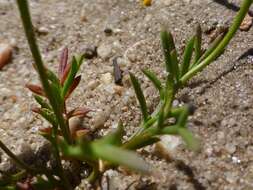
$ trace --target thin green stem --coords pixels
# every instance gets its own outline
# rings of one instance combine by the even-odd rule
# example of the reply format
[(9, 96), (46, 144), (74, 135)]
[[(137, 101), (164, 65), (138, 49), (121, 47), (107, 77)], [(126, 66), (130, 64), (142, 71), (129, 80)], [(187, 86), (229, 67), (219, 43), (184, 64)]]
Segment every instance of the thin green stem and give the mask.
[(12, 159), (13, 159), (14, 162), (20, 167), (24, 169), (29, 173), (34, 175), (39, 174), (45, 174), (47, 177), (52, 176), (51, 170), (50, 172), (47, 168), (39, 169), (35, 168), (37, 169), (31, 167), (18, 158), (12, 151), (7, 148), (4, 143), (0, 140), (0, 148)]
[(71, 144), (71, 138), (70, 131), (64, 120), (61, 110), (58, 106), (53, 93), (51, 89), (50, 85), (47, 79), (48, 79), (46, 72), (45, 66), (44, 66), (38, 46), (36, 42), (35, 34), (34, 33), (29, 10), (27, 0), (17, 0), (17, 2), (21, 17), (26, 36), (28, 41), (31, 52), (35, 61), (36, 67), (44, 90), (54, 111), (55, 114), (58, 121), (64, 137), (67, 142)]
[(6, 147), (8, 146), (4, 146), (6, 145), (0, 140), (0, 147), (12, 160), (13, 158), (13, 162), (14, 160), (16, 164), (17, 164), (22, 168), (31, 173), (38, 173), (37, 170), (36, 170), (32, 168), (26, 164), (21, 160)]
[(72, 188), (65, 174), (64, 173), (63, 167), (61, 161), (60, 156), (59, 149), (57, 145), (56, 138), (58, 137), (56, 137), (51, 141), (53, 148), (53, 153), (56, 160), (57, 168), (57, 175), (61, 178), (62, 182), (62, 187), (67, 190), (71, 190)]
[(93, 163), (95, 164), (92, 164), (92, 171), (90, 175), (89, 175), (87, 179), (90, 183), (94, 183), (98, 178), (99, 174), (100, 176), (99, 168), (97, 163)]
[(219, 56), (220, 56), (223, 51), (230, 41), (234, 36), (239, 27), (248, 11), (251, 4), (252, 4), (253, 0), (244, 0), (242, 3), (240, 10), (234, 20), (233, 23), (228, 32), (220, 43), (214, 51), (205, 59), (198, 65), (197, 65), (189, 71), (180, 79), (180, 83), (183, 84), (184, 84), (198, 72), (200, 71), (213, 61)]
[[(27, 0), (17, 0), (17, 2), (21, 17), (26, 35), (36, 66), (44, 90), (54, 111), (55, 114), (65, 139), (68, 143), (71, 143), (71, 138), (69, 128), (65, 121), (62, 113), (61, 108), (59, 108), (53, 92), (48, 81), (48, 78), (45, 67), (42, 60), (40, 52), (38, 46), (36, 42), (35, 34), (34, 33), (29, 10)], [(67, 189), (71, 189), (71, 184), (70, 186), (69, 182), (63, 172), (63, 168), (62, 166), (58, 148), (56, 141), (57, 135), (55, 134), (53, 141), (53, 143), (54, 155), (57, 161), (58, 168), (58, 172), (59, 176), (62, 180), (63, 186)], [(57, 126), (53, 126), (54, 131), (57, 131)]]

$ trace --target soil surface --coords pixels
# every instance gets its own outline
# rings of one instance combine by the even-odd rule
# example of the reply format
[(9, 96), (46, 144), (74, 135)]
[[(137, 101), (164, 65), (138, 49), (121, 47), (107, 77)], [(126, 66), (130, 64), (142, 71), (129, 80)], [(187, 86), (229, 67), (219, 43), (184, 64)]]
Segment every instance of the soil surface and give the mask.
[[(98, 133), (105, 134), (116, 127), (118, 120), (123, 119), (127, 132), (125, 139), (134, 132), (140, 122), (141, 117), (137, 102), (127, 74), (131, 70), (141, 81), (151, 111), (158, 103), (158, 95), (152, 85), (141, 73), (141, 68), (150, 68), (160, 76), (164, 76), (164, 65), (159, 36), (161, 26), (168, 28), (173, 33), (179, 52), (183, 50), (185, 42), (194, 34), (196, 23), (200, 23), (205, 31), (204, 38), (204, 47), (208, 46), (212, 37), (208, 33), (212, 28), (217, 31), (230, 25), (241, 1), (237, 0), (230, 1), (194, 0), (154, 0), (152, 6), (148, 7), (141, 6), (139, 0), (31, 0), (30, 5), (34, 26), (37, 32), (39, 46), (46, 64), (56, 70), (61, 50), (67, 46), (72, 54), (84, 53), (88, 48), (92, 50), (97, 47), (98, 56), (88, 60), (83, 64), (81, 69), (82, 79), (79, 87), (68, 102), (69, 107), (87, 106), (95, 111), (89, 115), (93, 117), (82, 122), (85, 127), (98, 128), (102, 126)], [(194, 153), (188, 150), (179, 138), (170, 136), (169, 143), (175, 144), (175, 148), (168, 148), (168, 160), (158, 155), (153, 146), (140, 151), (140, 155), (157, 170), (155, 176), (143, 176), (118, 170), (106, 172), (102, 184), (102, 189), (118, 190), (135, 189), (145, 189), (214, 190), (249, 190), (253, 188), (253, 57), (249, 50), (253, 47), (253, 28), (246, 32), (239, 31), (222, 56), (191, 81), (188, 86), (179, 92), (175, 105), (192, 102), (197, 108), (193, 116), (189, 118), (188, 127), (202, 141), (202, 148), (200, 153)], [(49, 126), (47, 122), (31, 112), (31, 107), (36, 105), (31, 93), (24, 87), (27, 82), (38, 83), (38, 78), (32, 66), (33, 61), (24, 34), (15, 1), (11, 0), (0, 0), (0, 42), (8, 43), (14, 45), (12, 61), (0, 71), (0, 138), (16, 153), (22, 156), (26, 162), (33, 162), (34, 159), (44, 161), (46, 157), (45, 141), (38, 135), (38, 129)], [(119, 65), (123, 72), (123, 87), (115, 86), (113, 79), (113, 59), (117, 59)], [(12, 166), (5, 154), (1, 152), (1, 170), (9, 170)], [(76, 189), (90, 188), (83, 179), (81, 183)]]

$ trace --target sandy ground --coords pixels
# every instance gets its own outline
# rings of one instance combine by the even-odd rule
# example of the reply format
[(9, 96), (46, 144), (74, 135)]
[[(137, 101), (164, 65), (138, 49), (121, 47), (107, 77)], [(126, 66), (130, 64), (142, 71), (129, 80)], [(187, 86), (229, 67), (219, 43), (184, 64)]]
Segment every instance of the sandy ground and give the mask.
[[(162, 25), (170, 29), (174, 35), (177, 47), (182, 52), (184, 42), (192, 35), (197, 22), (201, 23), (205, 32), (211, 28), (220, 28), (228, 26), (237, 12), (233, 9), (239, 6), (240, 0), (229, 1), (235, 6), (225, 6), (210, 0), (155, 0), (151, 7), (143, 8), (137, 0), (31, 0), (30, 4), (34, 25), (38, 31), (38, 41), (46, 64), (51, 68), (56, 68), (59, 58), (59, 54), (63, 47), (68, 46), (72, 54), (83, 53), (88, 48), (98, 47), (98, 56), (84, 63), (81, 70), (82, 78), (80, 86), (68, 103), (70, 107), (81, 106), (87, 106), (95, 110), (91, 119), (84, 122), (85, 127), (95, 127), (101, 115), (105, 116), (104, 128), (99, 131), (103, 135), (115, 127), (120, 118), (125, 122), (127, 131), (126, 138), (132, 134), (140, 122), (140, 113), (127, 74), (128, 70), (134, 72), (142, 82), (142, 86), (151, 109), (157, 104), (158, 96), (151, 84), (140, 72), (140, 68), (151, 68), (160, 76), (164, 75), (163, 58), (159, 38), (159, 32)], [(253, 47), (252, 28), (247, 32), (238, 32), (222, 56), (200, 74), (194, 78), (188, 86), (179, 93), (175, 104), (192, 102), (198, 109), (189, 120), (188, 126), (202, 142), (202, 151), (198, 154), (191, 152), (181, 143), (170, 152), (171, 161), (156, 156), (152, 146), (140, 152), (143, 158), (157, 169), (157, 176), (141, 176), (137, 174), (128, 175), (120, 171), (110, 171), (105, 174), (103, 189), (128, 189), (154, 189), (189, 190), (193, 189), (246, 190), (253, 189), (253, 71), (253, 55), (245, 56), (238, 61), (239, 57)], [(0, 0), (0, 42), (10, 43), (15, 45), (12, 62), (0, 71), (0, 138), (13, 150), (18, 154), (28, 151), (30, 156), (26, 160), (32, 162), (31, 155), (37, 159), (46, 159), (41, 148), (45, 143), (37, 133), (38, 128), (49, 125), (29, 110), (35, 104), (31, 93), (23, 86), (28, 82), (39, 82), (32, 66), (33, 61), (25, 39), (16, 5), (13, 0)], [(111, 77), (113, 72), (112, 61), (116, 56), (119, 64), (124, 73), (123, 87), (117, 90)], [(1, 157), (1, 169), (6, 170), (10, 168), (9, 162), (2, 152)], [(204, 34), (204, 47), (208, 46), (210, 35)], [(82, 189), (86, 187), (84, 180), (77, 189)], [(112, 29), (112, 34), (105, 34), (104, 29)]]

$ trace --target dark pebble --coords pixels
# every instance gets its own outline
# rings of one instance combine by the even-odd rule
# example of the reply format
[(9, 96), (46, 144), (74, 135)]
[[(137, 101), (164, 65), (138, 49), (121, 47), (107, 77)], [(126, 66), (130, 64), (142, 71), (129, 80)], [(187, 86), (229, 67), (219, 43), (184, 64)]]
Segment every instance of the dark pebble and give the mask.
[(105, 35), (108, 36), (112, 35), (113, 31), (111, 28), (105, 28), (104, 31)]
[(84, 57), (87, 59), (91, 59), (97, 56), (97, 47), (93, 46), (89, 46), (91, 47), (86, 47), (84, 50)]

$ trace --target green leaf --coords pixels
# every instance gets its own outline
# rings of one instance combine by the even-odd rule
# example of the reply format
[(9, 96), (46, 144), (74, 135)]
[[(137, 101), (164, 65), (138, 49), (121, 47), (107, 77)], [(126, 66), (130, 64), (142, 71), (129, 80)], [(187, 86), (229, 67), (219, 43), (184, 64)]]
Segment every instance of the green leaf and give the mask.
[(164, 117), (168, 117), (169, 112), (170, 112), (173, 99), (174, 95), (174, 82), (172, 76), (168, 75), (167, 77), (165, 89), (165, 93), (164, 100), (165, 104), (164, 109)]
[(77, 141), (79, 142), (75, 145), (68, 145), (68, 143), (64, 141), (62, 141), (59, 143), (61, 151), (62, 152), (64, 156), (77, 159), (83, 161), (93, 162), (94, 161), (98, 159), (93, 155), (92, 148), (90, 143), (85, 141), (82, 139), (81, 141)]
[(192, 57), (194, 46), (195, 36), (194, 37), (190, 39), (186, 46), (185, 51), (184, 49), (183, 61), (181, 65), (181, 76), (180, 74), (181, 78), (185, 73), (187, 73), (189, 68), (191, 59)]
[(157, 89), (159, 92), (161, 97), (163, 97), (163, 89), (161, 81), (156, 77), (155, 73), (147, 69), (143, 69), (142, 71), (150, 80)]
[(50, 85), (53, 96), (54, 101), (57, 103), (58, 109), (63, 110), (64, 100), (62, 96), (61, 95), (61, 88), (57, 85), (53, 83), (51, 84)]
[(78, 55), (80, 56), (76, 56), (76, 60), (78, 65), (78, 71), (85, 58), (85, 56), (83, 55)]
[(163, 106), (161, 108), (159, 114), (158, 112), (158, 117), (157, 126), (160, 130), (163, 126), (165, 117), (163, 116), (165, 116), (164, 113), (165, 104), (163, 104)]
[(144, 122), (145, 121), (147, 121), (149, 117), (148, 111), (145, 98), (140, 86), (140, 85), (136, 77), (131, 73), (130, 74), (131, 81), (135, 91), (137, 99), (138, 99), (142, 113)]
[(177, 135), (178, 134), (178, 130), (179, 126), (177, 125), (173, 125), (165, 127), (161, 130), (160, 134), (164, 134)]
[(182, 138), (185, 142), (188, 148), (192, 150), (197, 152), (198, 151), (199, 151), (201, 147), (200, 146), (200, 142), (197, 138), (193, 137), (195, 136), (186, 128), (179, 127), (178, 129), (178, 133)]
[(179, 116), (177, 121), (177, 125), (181, 127), (185, 127), (186, 125), (186, 124), (188, 117), (189, 113), (189, 109), (188, 106), (186, 107), (182, 107), (181, 112)]
[(124, 128), (122, 122), (120, 121), (117, 128), (114, 132), (110, 133), (102, 138), (102, 139), (97, 140), (96, 143), (107, 144), (109, 144), (119, 146), (122, 144), (122, 138), (124, 134)]
[(201, 55), (201, 51), (202, 35), (202, 30), (200, 24), (198, 24), (196, 30), (196, 37), (194, 43), (195, 57), (193, 63), (194, 64), (197, 62)]
[(42, 108), (46, 108), (50, 110), (52, 110), (51, 106), (42, 98), (40, 96), (33, 94), (35, 95), (33, 95), (37, 103), (41, 105)]
[(78, 61), (75, 56), (74, 58), (73, 56), (72, 61), (70, 71), (68, 74), (68, 75), (63, 85), (62, 96), (63, 97), (65, 97), (74, 80), (79, 68), (80, 63), (78, 63)]
[(175, 117), (176, 119), (179, 118), (179, 117), (183, 111), (183, 110), (188, 109), (189, 116), (190, 114), (191, 116), (194, 112), (196, 108), (191, 104), (187, 104), (189, 105), (179, 106), (181, 107), (175, 107), (171, 109), (169, 116), (171, 117)]
[(51, 71), (51, 70), (47, 69), (47, 76), (50, 81), (56, 85), (60, 86), (60, 82), (56, 75)]
[(94, 143), (92, 146), (92, 149), (94, 153), (97, 157), (101, 159), (109, 162), (113, 164), (125, 166), (133, 170), (144, 173), (150, 173), (151, 171), (151, 169), (149, 165), (135, 153), (134, 152), (110, 145), (104, 144), (103, 145), (99, 143), (99, 144)]
[(163, 51), (165, 59), (166, 69), (166, 71), (170, 73), (173, 77), (176, 74), (174, 70), (173, 69), (172, 65), (171, 54), (170, 56), (171, 51), (175, 49), (175, 46), (172, 34), (171, 33), (166, 31), (167, 30), (162, 30), (160, 35), (162, 44)]
[(173, 71), (175, 75), (176, 76), (174, 76), (177, 81), (179, 80), (179, 74), (180, 76), (179, 69), (179, 61), (178, 61), (176, 49), (172, 50), (170, 54), (172, 66)]
[(44, 118), (50, 123), (54, 126), (57, 126), (57, 122), (54, 112), (46, 108), (42, 108), (39, 112), (40, 115)]
[(159, 141), (160, 139), (156, 137), (152, 134), (150, 132), (146, 132), (146, 133), (140, 135), (134, 136), (131, 140), (124, 143), (122, 147), (125, 149), (132, 150), (136, 150), (152, 144), (155, 142)]
[(190, 67), (192, 68), (200, 63), (212, 53), (220, 43), (224, 37), (225, 34), (220, 34), (210, 45), (206, 51), (204, 53), (199, 59), (196, 63), (195, 63)]

